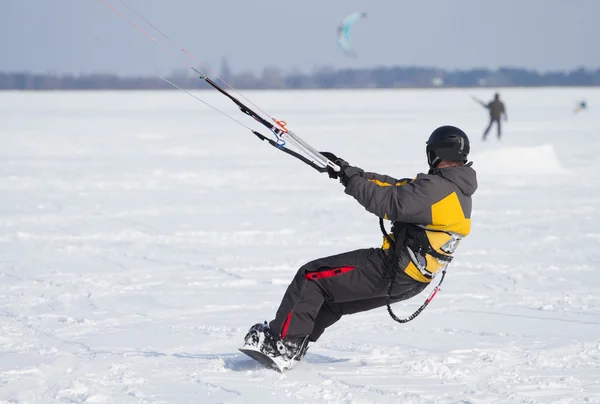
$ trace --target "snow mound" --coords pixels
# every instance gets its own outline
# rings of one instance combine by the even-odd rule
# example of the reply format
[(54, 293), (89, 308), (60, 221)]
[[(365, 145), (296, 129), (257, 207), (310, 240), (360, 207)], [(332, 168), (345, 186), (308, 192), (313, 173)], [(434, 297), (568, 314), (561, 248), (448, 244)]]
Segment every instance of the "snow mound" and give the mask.
[(532, 175), (555, 174), (565, 173), (567, 171), (559, 160), (555, 152), (553, 145), (548, 144), (531, 147), (507, 147), (475, 153), (470, 156), (478, 173), (505, 175)]

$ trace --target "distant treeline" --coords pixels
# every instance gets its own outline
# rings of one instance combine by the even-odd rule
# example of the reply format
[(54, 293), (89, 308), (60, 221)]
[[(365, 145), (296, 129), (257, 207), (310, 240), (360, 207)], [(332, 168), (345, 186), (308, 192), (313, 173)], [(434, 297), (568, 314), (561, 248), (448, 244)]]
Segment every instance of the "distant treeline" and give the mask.
[[(220, 76), (232, 86), (242, 89), (306, 89), (329, 88), (417, 88), (440, 87), (525, 87), (548, 86), (600, 86), (600, 69), (592, 70), (580, 68), (572, 71), (542, 72), (518, 68), (455, 70), (451, 71), (440, 69), (421, 67), (381, 67), (366, 69), (345, 69), (337, 70), (326, 67), (320, 68), (310, 73), (285, 73), (279, 68), (266, 68), (258, 75), (251, 72), (232, 74), (226, 62), (221, 67)], [(69, 75), (16, 73), (0, 73), (0, 90), (101, 90), (173, 89), (173, 87), (160, 77), (129, 77), (112, 74), (93, 74)], [(175, 71), (168, 79), (179, 86), (188, 89), (199, 89), (207, 87), (206, 83), (194, 76), (190, 76), (186, 71)]]

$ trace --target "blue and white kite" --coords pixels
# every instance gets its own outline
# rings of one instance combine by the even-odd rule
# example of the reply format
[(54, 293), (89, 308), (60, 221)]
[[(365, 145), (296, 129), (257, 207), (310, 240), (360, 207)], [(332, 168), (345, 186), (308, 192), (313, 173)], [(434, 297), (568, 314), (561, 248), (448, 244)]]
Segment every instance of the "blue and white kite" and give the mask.
[(337, 32), (337, 42), (340, 49), (344, 52), (346, 56), (356, 57), (356, 51), (352, 48), (350, 38), (350, 31), (354, 24), (359, 20), (367, 16), (367, 13), (363, 12), (355, 12), (345, 17), (338, 27)]

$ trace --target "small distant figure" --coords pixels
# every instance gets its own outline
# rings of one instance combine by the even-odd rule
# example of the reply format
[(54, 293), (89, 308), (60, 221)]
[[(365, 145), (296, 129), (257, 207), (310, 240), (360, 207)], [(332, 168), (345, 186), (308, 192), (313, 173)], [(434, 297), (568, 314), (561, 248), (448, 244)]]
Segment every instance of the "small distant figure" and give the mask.
[(582, 101), (579, 101), (575, 109), (574, 108), (574, 113), (578, 113), (579, 112), (587, 109), (587, 102), (584, 100), (580, 100)]
[(483, 136), (483, 140), (485, 141), (489, 132), (495, 122), (497, 126), (497, 136), (499, 140), (502, 134), (501, 129), (501, 118), (502, 116), (506, 122), (507, 120), (507, 116), (506, 109), (505, 105), (500, 99), (499, 93), (495, 93), (493, 100), (487, 104), (480, 100), (474, 97), (471, 97), (484, 107), (484, 108), (488, 109), (490, 116), (490, 120), (489, 124), (484, 132)]

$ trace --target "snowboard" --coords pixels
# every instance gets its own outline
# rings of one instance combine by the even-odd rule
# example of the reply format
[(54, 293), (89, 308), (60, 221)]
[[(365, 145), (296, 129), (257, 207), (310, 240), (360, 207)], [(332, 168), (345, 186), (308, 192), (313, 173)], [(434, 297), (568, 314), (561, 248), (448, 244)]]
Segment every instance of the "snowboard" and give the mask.
[(257, 347), (250, 345), (245, 345), (237, 350), (247, 355), (258, 362), (266, 368), (282, 373), (287, 369), (283, 367), (283, 363), (280, 363), (275, 359), (267, 355), (260, 351)]

